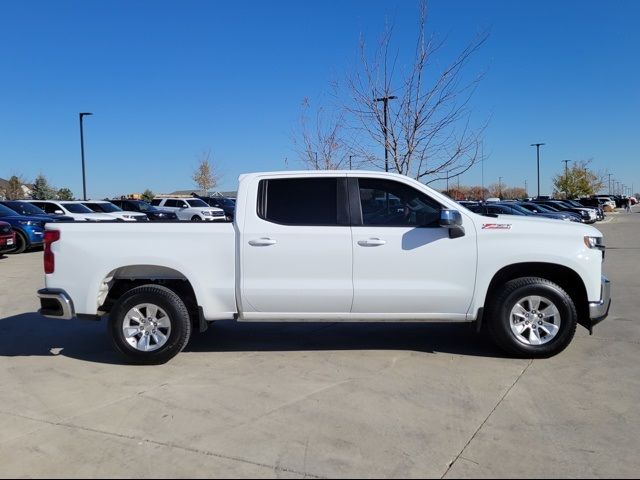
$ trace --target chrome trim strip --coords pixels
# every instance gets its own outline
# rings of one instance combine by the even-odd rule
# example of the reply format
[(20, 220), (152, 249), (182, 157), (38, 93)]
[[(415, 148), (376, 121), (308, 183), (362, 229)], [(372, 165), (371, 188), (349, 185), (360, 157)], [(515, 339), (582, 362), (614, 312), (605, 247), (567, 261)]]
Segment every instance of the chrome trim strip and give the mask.
[(597, 320), (602, 319), (608, 315), (608, 313), (611, 301), (611, 285), (609, 279), (602, 274), (601, 281), (601, 300), (597, 302), (589, 302), (589, 308), (590, 318), (593, 320)]

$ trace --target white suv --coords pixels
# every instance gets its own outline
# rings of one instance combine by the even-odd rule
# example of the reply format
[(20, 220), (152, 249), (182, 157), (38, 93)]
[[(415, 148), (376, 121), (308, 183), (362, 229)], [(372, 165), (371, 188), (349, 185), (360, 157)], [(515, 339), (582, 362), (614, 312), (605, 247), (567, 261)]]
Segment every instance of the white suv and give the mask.
[(48, 215), (72, 217), (75, 221), (114, 221), (113, 217), (100, 213), (96, 213), (78, 202), (74, 201), (35, 200), (25, 200), (25, 201), (33, 204), (37, 207), (45, 211)]
[(152, 205), (175, 212), (179, 220), (192, 221), (223, 221), (226, 219), (224, 211), (220, 208), (210, 207), (207, 203), (200, 199), (194, 198), (156, 198), (152, 201)]
[(100, 200), (92, 200), (88, 201), (77, 202), (85, 206), (94, 212), (108, 215), (117, 220), (124, 221), (148, 221), (148, 217), (144, 214), (141, 214), (137, 212), (128, 211), (124, 211), (115, 205), (108, 201)]

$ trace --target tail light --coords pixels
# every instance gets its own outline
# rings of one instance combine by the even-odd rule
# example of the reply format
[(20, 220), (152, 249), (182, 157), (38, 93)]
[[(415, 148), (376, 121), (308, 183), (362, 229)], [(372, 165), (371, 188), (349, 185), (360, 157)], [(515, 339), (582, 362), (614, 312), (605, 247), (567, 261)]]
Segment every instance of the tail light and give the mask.
[(44, 238), (45, 243), (44, 250), (44, 266), (45, 274), (50, 274), (54, 273), (55, 269), (55, 260), (54, 255), (51, 249), (52, 244), (60, 239), (60, 231), (56, 230), (46, 230)]

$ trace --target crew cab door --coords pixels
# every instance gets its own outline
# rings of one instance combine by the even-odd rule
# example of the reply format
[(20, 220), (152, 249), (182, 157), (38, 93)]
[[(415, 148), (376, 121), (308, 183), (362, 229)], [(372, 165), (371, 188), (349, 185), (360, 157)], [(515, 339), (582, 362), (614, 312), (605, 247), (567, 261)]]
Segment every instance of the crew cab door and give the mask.
[(257, 203), (247, 200), (244, 215), (244, 225), (240, 224), (240, 296), (242, 319), (317, 319), (337, 317), (350, 312), (353, 297), (351, 228), (349, 227), (346, 176), (329, 176), (289, 177), (285, 176), (258, 180), (248, 194), (249, 198), (257, 198)]
[(378, 314), (387, 316), (382, 318), (422, 319), (464, 320), (472, 300), (475, 285), (477, 256), (475, 227), (463, 214), (465, 235), (457, 238), (450, 238), (449, 229), (440, 226), (441, 204), (410, 184), (397, 180), (378, 177), (349, 177), (349, 193), (352, 200), (354, 292), (352, 313), (354, 317)]

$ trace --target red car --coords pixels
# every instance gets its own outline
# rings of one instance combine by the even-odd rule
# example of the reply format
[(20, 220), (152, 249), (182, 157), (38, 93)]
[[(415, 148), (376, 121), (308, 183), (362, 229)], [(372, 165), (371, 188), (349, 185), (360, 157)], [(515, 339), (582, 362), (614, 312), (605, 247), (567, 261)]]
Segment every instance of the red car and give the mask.
[(5, 222), (0, 222), (0, 254), (15, 249), (16, 244), (15, 233), (12, 228), (11, 225)]

